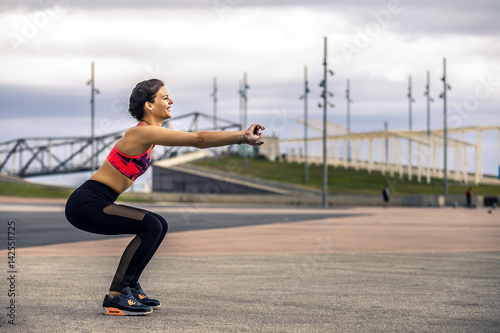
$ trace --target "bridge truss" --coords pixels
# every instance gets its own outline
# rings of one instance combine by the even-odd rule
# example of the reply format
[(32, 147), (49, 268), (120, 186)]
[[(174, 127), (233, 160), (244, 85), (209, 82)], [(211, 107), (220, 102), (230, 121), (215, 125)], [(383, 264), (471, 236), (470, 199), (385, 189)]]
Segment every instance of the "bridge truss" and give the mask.
[[(92, 164), (92, 160), (101, 162), (112, 147), (123, 135), (125, 130), (94, 137), (94, 151), (92, 147), (92, 141), (90, 137), (40, 137), (15, 139), (0, 143), (0, 172), (25, 178), (37, 176), (73, 173), (85, 171), (90, 171), (95, 168)], [(241, 129), (239, 124), (198, 112), (192, 112), (166, 121), (161, 125), (166, 128), (180, 129), (176, 122), (189, 123), (188, 128), (183, 130), (188, 132), (199, 131)], [(152, 161), (159, 160), (176, 155), (182, 147), (165, 147), (157, 146), (153, 151)]]

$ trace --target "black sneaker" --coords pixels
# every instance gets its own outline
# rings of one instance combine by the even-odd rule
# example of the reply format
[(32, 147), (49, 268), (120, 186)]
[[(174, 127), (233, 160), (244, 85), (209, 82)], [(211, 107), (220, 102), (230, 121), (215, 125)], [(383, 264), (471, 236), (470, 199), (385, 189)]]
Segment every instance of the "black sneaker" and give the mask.
[(120, 294), (115, 297), (111, 297), (108, 295), (106, 295), (103, 303), (103, 315), (118, 315), (127, 316), (146, 315), (152, 312), (152, 307), (145, 305), (138, 301), (134, 298), (129, 287), (126, 288), (122, 290), (122, 294)]
[(136, 282), (135, 287), (135, 289), (131, 289), (131, 294), (132, 292), (133, 297), (140, 301), (143, 304), (150, 306), (154, 309), (157, 309), (161, 307), (161, 304), (159, 300), (149, 298), (146, 294), (142, 289), (139, 283), (140, 282)]

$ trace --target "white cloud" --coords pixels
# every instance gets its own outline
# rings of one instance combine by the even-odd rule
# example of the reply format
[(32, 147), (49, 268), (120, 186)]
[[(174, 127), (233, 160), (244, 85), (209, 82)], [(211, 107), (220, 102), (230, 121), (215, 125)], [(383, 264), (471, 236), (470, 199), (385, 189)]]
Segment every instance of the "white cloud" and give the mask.
[[(45, 115), (58, 114), (53, 110), (44, 108), (51, 97), (66, 103), (66, 99), (56, 96), (73, 90), (80, 100), (88, 103), (89, 90), (84, 84), (90, 77), (90, 62), (95, 62), (100, 117), (112, 119), (118, 109), (126, 114), (126, 105), (114, 109), (112, 100), (126, 101), (128, 94), (137, 81), (153, 77), (164, 79), (175, 101), (174, 113), (181, 114), (195, 110), (210, 113), (212, 108), (210, 97), (212, 78), (217, 75), (219, 87), (219, 114), (234, 121), (238, 119), (238, 84), (246, 70), (251, 88), (249, 92), (250, 121), (272, 122), (273, 112), (293, 123), (302, 113), (302, 104), (298, 98), (303, 88), (303, 67), (308, 65), (311, 90), (310, 101), (310, 116), (320, 118), (318, 82), (322, 79), (323, 37), (328, 35), (329, 63), (336, 75), (329, 80), (329, 86), (336, 94), (332, 101), (338, 106), (329, 114), (338, 122), (343, 123), (345, 104), (345, 80), (351, 78), (353, 125), (366, 130), (381, 128), (384, 118), (391, 118), (391, 128), (407, 128), (407, 77), (412, 74), (415, 100), (415, 125), (424, 126), (424, 92), (426, 71), (430, 70), (432, 94), (435, 100), (433, 122), (434, 127), (440, 127), (442, 103), (437, 97), (441, 91), (442, 58), (448, 59), (448, 79), (453, 88), (450, 94), (450, 105), (464, 103), (469, 96), (474, 97), (482, 79), (494, 74), (490, 96), (480, 101), (479, 106), (461, 118), (464, 126), (480, 121), (490, 124), (498, 123), (497, 109), (500, 89), (500, 39), (490, 31), (497, 31), (497, 24), (490, 18), (499, 14), (494, 2), (485, 1), (471, 6), (466, 2), (411, 2), (400, 0), (402, 11), (391, 15), (388, 21), (380, 21), (373, 13), (388, 11), (388, 2), (352, 1), (329, 2), (316, 0), (307, 5), (281, 5), (277, 2), (220, 1), (186, 9), (182, 4), (167, 7), (156, 4), (136, 6), (131, 2), (118, 9), (105, 0), (92, 7), (85, 2), (57, 2), (59, 7), (41, 7), (33, 2), (30, 9), (12, 8), (0, 13), (0, 31), (4, 31), (0, 44), (0, 85), (12, 87), (56, 87), (52, 95), (37, 94), (39, 108)], [(8, 114), (33, 115), (14, 103)], [(17, 137), (34, 133), (27, 128), (16, 131)], [(17, 47), (13, 47), (13, 35), (24, 37)], [(354, 47), (351, 57), (346, 56), (345, 45)], [(0, 140), (13, 138), (6, 136), (0, 133)], [(66, 108), (75, 108), (69, 101)]]

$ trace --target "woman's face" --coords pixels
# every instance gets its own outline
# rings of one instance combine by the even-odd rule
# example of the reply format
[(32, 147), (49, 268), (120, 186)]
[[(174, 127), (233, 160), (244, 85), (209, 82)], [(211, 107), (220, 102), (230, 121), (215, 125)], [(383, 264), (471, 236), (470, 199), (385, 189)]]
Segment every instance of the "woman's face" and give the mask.
[(163, 85), (158, 91), (155, 98), (154, 102), (152, 105), (153, 110), (152, 110), (155, 115), (161, 117), (165, 119), (168, 119), (172, 117), (170, 109), (173, 102), (168, 94), (167, 90)]

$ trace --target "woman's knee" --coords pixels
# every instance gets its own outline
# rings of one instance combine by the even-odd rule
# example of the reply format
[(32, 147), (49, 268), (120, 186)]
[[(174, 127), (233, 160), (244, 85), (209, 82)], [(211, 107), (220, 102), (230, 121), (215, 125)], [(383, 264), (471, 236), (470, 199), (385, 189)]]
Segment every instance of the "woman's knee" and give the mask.
[(143, 223), (146, 223), (147, 227), (147, 233), (150, 233), (154, 235), (158, 235), (159, 237), (163, 237), (166, 233), (168, 229), (168, 225), (165, 219), (157, 214), (153, 214), (148, 212), (144, 215)]
[(168, 224), (166, 220), (160, 215), (156, 213), (149, 212), (148, 214), (153, 216), (161, 223), (162, 227), (162, 230), (165, 234), (168, 230)]

